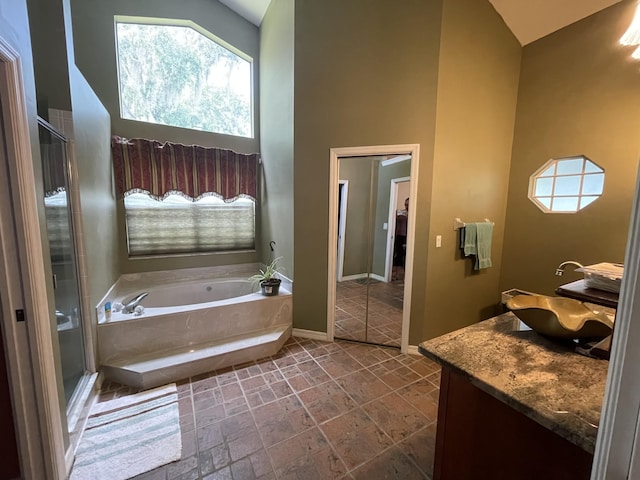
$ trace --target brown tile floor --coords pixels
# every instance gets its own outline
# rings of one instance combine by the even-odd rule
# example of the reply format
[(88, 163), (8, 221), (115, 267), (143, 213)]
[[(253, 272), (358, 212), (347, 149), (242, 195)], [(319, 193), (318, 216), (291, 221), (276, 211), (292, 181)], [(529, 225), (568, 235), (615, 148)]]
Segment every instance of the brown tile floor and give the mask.
[[(292, 338), (276, 356), (178, 382), (183, 448), (181, 460), (139, 476), (136, 480), (293, 479), (429, 479), (432, 471), (440, 371), (436, 364), (420, 356), (402, 355), (395, 349), (338, 341), (331, 343)], [(106, 382), (100, 401), (132, 393), (132, 389)]]
[(344, 339), (361, 341), (399, 347), (401, 343), (404, 282), (400, 280), (386, 283), (372, 280), (364, 284), (361, 279), (337, 283), (336, 300), (336, 306), (335, 337)]

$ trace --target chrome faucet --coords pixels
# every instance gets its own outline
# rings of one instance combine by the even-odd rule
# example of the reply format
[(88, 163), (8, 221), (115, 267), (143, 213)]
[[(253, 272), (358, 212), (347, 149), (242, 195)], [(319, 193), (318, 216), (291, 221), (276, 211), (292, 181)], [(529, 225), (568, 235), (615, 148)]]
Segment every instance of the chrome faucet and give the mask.
[(129, 314), (134, 313), (135, 308), (139, 305), (142, 300), (149, 294), (148, 292), (144, 292), (139, 294), (127, 302), (125, 304), (122, 310), (123, 313)]
[(560, 264), (556, 269), (555, 274), (557, 276), (562, 276), (564, 272), (565, 267), (568, 265), (572, 265), (578, 268), (584, 268), (584, 266), (578, 262), (572, 261), (565, 261)]

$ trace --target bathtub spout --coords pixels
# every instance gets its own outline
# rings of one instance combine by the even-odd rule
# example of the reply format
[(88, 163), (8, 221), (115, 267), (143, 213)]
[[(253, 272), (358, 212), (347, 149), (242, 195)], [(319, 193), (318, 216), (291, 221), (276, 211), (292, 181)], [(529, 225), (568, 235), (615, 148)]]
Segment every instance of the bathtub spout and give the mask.
[(148, 296), (149, 292), (144, 292), (139, 294), (127, 302), (125, 304), (122, 310), (123, 313), (129, 314), (133, 313), (135, 309), (146, 296)]

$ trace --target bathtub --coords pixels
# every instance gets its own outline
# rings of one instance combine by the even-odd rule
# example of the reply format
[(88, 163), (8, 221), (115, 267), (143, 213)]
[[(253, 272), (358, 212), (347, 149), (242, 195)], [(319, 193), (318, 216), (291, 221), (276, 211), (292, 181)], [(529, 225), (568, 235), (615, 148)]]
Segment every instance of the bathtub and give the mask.
[(142, 315), (128, 314), (112, 311), (110, 318), (104, 322), (115, 322), (135, 319), (141, 317), (146, 317), (171, 314), (209, 308), (213, 308), (217, 306), (241, 303), (259, 298), (255, 296), (260, 287), (249, 280), (242, 278), (230, 278), (228, 279), (173, 283), (173, 284), (123, 293), (114, 299), (112, 305), (119, 303), (123, 304), (143, 291), (149, 294), (140, 303), (144, 308)]
[[(142, 388), (148, 388), (209, 371), (275, 354), (292, 333), (291, 294), (284, 281), (278, 296), (266, 297), (257, 292), (259, 287), (247, 279), (258, 268), (255, 264), (241, 266), (188, 269), (177, 271), (123, 275), (98, 305), (98, 347), (100, 364), (105, 376), (119, 382)], [(140, 315), (112, 312), (109, 318), (104, 312), (105, 303), (123, 303), (144, 291), (150, 294), (140, 302), (145, 311)]]

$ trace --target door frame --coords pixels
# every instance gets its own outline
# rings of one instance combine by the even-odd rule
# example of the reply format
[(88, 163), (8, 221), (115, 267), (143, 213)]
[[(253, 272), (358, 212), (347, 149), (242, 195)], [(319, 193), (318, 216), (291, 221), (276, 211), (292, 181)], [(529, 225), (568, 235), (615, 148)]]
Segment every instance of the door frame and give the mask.
[(625, 267), (611, 348), (611, 356), (600, 422), (594, 456), (591, 479), (615, 478), (637, 478), (640, 473), (640, 350), (638, 346), (640, 339), (640, 170), (637, 179), (624, 262)]
[(407, 243), (404, 296), (401, 344), (401, 353), (407, 353), (408, 349), (411, 302), (416, 211), (416, 206), (419, 165), (419, 144), (402, 144), (398, 145), (388, 145), (330, 148), (329, 200), (328, 265), (327, 290), (327, 340), (334, 341), (334, 335), (336, 298), (336, 290), (337, 246), (336, 242), (338, 225), (337, 226), (338, 208), (337, 204), (339, 175), (339, 157), (370, 156), (378, 156), (396, 154), (406, 154), (411, 155), (411, 167), (410, 178), (414, 180), (410, 185), (410, 202), (409, 207), (408, 230), (413, 233), (407, 237)]
[(395, 244), (395, 229), (397, 205), (398, 184), (402, 183), (409, 182), (411, 189), (411, 177), (400, 177), (398, 178), (391, 179), (389, 203), (389, 210), (387, 239), (386, 252), (385, 269), (384, 282), (391, 282), (393, 256)]
[(339, 211), (338, 237), (337, 252), (337, 281), (342, 281), (343, 279), (344, 258), (345, 240), (344, 236), (346, 228), (346, 218), (348, 202), (348, 198), (349, 180), (338, 180), (338, 190), (342, 185), (342, 194), (340, 204), (338, 205)]
[[(17, 251), (18, 274), (2, 269), (0, 281), (0, 291), (5, 302), (2, 327), (5, 334), (5, 351), (7, 360), (21, 469), (23, 478), (65, 479), (68, 473), (65, 461), (65, 442), (63, 432), (63, 422), (56, 376), (45, 268), (34, 180), (33, 152), (31, 147), (29, 118), (27, 112), (20, 55), (0, 36), (0, 93), (6, 150), (2, 160), (10, 179), (12, 204), (12, 219), (8, 219), (6, 208), (1, 219), (3, 227), (2, 252)], [(15, 322), (15, 310), (24, 310), (26, 321)], [(18, 283), (22, 285), (22, 294), (18, 295), (10, 286)], [(12, 226), (6, 231), (6, 225)]]

